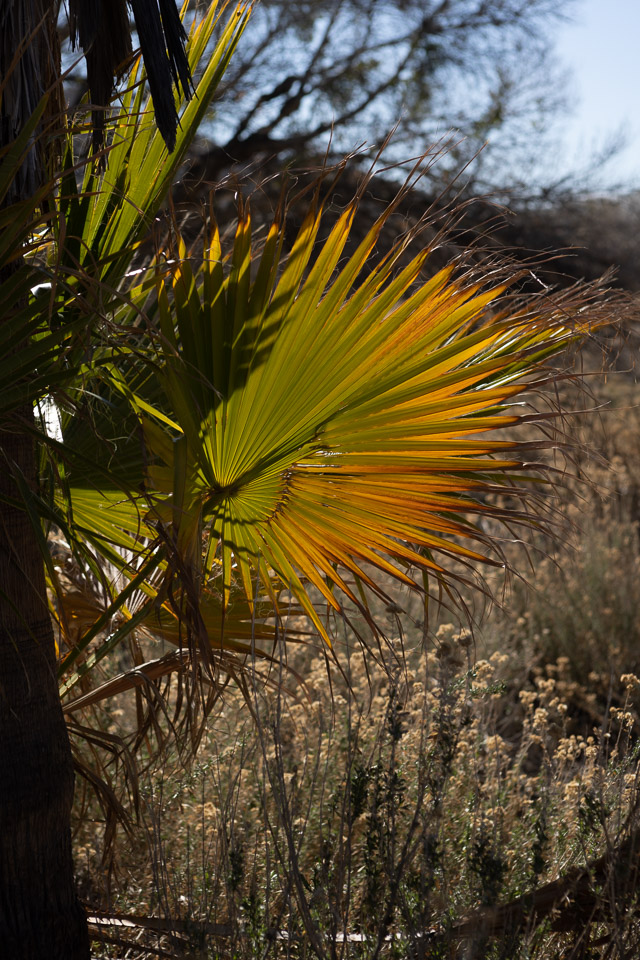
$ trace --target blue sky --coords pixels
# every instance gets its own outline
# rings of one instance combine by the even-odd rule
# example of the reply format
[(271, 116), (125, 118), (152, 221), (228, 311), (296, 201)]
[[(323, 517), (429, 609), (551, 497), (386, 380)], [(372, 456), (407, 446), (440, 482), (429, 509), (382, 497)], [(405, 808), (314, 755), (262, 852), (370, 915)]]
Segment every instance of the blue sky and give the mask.
[(572, 73), (568, 98), (573, 101), (563, 137), (569, 160), (573, 155), (578, 161), (595, 146), (603, 144), (623, 126), (628, 132), (628, 146), (611, 165), (607, 179), (624, 181), (630, 186), (640, 187), (640, 0), (576, 0), (572, 10), (572, 22), (563, 26), (557, 33), (557, 57)]

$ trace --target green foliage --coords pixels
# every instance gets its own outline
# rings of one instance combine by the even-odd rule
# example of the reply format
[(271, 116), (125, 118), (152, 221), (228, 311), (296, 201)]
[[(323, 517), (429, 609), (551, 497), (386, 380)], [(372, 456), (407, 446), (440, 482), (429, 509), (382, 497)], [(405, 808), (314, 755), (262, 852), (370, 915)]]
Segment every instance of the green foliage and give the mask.
[[(196, 94), (189, 104), (177, 99), (182, 114), (175, 149), (169, 154), (153, 122), (151, 102), (145, 92), (140, 61), (134, 65), (120, 106), (109, 125), (108, 163), (104, 169), (94, 160), (76, 160), (73, 145), (81, 130), (69, 130), (63, 166), (58, 176), (29, 198), (2, 210), (0, 217), (0, 268), (25, 255), (26, 261), (2, 288), (3, 323), (0, 335), (0, 416), (6, 422), (22, 404), (36, 404), (45, 396), (83, 384), (116, 305), (120, 307), (135, 252), (149, 230), (232, 56), (248, 18), (248, 9), (240, 5), (222, 27), (215, 2), (201, 21), (193, 24), (187, 50), (191, 71), (207, 56), (207, 64), (198, 83)], [(46, 97), (0, 161), (0, 202), (19, 169), (46, 105)], [(211, 51), (207, 48), (217, 28), (221, 35)], [(15, 344), (29, 340), (28, 345), (15, 354)], [(41, 296), (28, 294), (40, 290)]]
[[(107, 719), (107, 729), (70, 726), (127, 767), (133, 802), (159, 829), (164, 812), (156, 781), (141, 798), (132, 754), (155, 763), (152, 733), (161, 745), (184, 724), (194, 751), (229, 679), (243, 700), (227, 700), (236, 738), (230, 750), (218, 727), (209, 743), (210, 765), (171, 783), (171, 802), (194, 808), (193, 786), (202, 788), (200, 824), (166, 841), (187, 856), (188, 895), (173, 905), (181, 923), (166, 930), (188, 947), (204, 951), (211, 928), (201, 926), (197, 906), (225, 923), (234, 956), (269, 941), (317, 957), (355, 925), (360, 956), (440, 956), (465, 935), (461, 911), (493, 909), (503, 897), (533, 896), (556, 862), (573, 863), (600, 854), (607, 837), (622, 845), (635, 836), (637, 750), (628, 748), (635, 725), (635, 675), (622, 679), (628, 698), (605, 715), (613, 735), (571, 731), (566, 660), (539, 668), (516, 698), (501, 654), (472, 666), (469, 636), (447, 627), (436, 635), (437, 653), (411, 663), (401, 640), (387, 643), (375, 606), (401, 584), (419, 598), (428, 635), (428, 592), (455, 606), (477, 563), (509, 564), (500, 531), (514, 527), (546, 530), (547, 464), (531, 464), (531, 452), (551, 446), (556, 438), (511, 439), (513, 428), (552, 421), (556, 413), (535, 413), (538, 392), (562, 376), (546, 362), (604, 321), (583, 292), (533, 302), (507, 295), (510, 273), (443, 270), (425, 278), (429, 249), (406, 259), (407, 237), (376, 261), (374, 247), (395, 206), (385, 212), (353, 253), (344, 255), (358, 200), (346, 208), (324, 242), (317, 243), (323, 212), (315, 198), (289, 250), (279, 217), (257, 242), (248, 208), (241, 203), (234, 240), (228, 249), (213, 222), (197, 256), (175, 231), (150, 264), (142, 246), (248, 20), (242, 6), (223, 24), (212, 7), (189, 37), (190, 70), (208, 55), (194, 99), (183, 110), (176, 148), (170, 156), (152, 121), (138, 63), (109, 127), (106, 165), (77, 160), (73, 130), (58, 181), (0, 214), (0, 269), (14, 267), (0, 295), (8, 319), (0, 327), (0, 427), (10, 429), (24, 410), (36, 410), (42, 476), (36, 490), (8, 463), (42, 549), (59, 637), (60, 683), (66, 715)], [(310, 661), (287, 651), (312, 630), (323, 639), (344, 672), (333, 687)], [(0, 160), (0, 200), (30, 144), (45, 102)], [(120, 798), (79, 762), (107, 810), (127, 818)], [(359, 640), (382, 664), (354, 663), (349, 622), (363, 624)], [(508, 696), (519, 727), (514, 742), (501, 734), (498, 706)], [(200, 829), (203, 869), (193, 892), (190, 831)], [(258, 737), (246, 750), (235, 732), (248, 708)], [(123, 739), (112, 724), (115, 697), (128, 697)], [(284, 698), (283, 685), (292, 679), (312, 706)], [(492, 956), (487, 929), (472, 937), (477, 955)], [(214, 862), (208, 862), (204, 824), (216, 823)], [(533, 942), (523, 930), (508, 944), (523, 955)], [(60, 435), (47, 434), (46, 417), (53, 408), (60, 417)], [(203, 794), (215, 765), (217, 807)], [(167, 869), (154, 892), (169, 906)], [(599, 890), (584, 887), (598, 911), (608, 902)], [(349, 706), (346, 719), (326, 718), (340, 700)], [(616, 883), (614, 860), (601, 877)]]
[[(249, 210), (241, 205), (230, 251), (211, 222), (201, 253), (188, 252), (179, 235), (146, 266), (142, 243), (246, 24), (248, 11), (240, 7), (222, 24), (212, 7), (190, 36), (187, 52), (191, 71), (207, 56), (194, 99), (184, 106), (175, 151), (169, 154), (154, 124), (137, 62), (110, 122), (106, 165), (76, 162), (71, 134), (60, 179), (49, 199), (47, 226), (24, 270), (47, 277), (46, 295), (31, 295), (14, 320), (22, 335), (33, 332), (24, 363), (38, 362), (37, 377), (26, 374), (8, 389), (4, 409), (11, 416), (18, 401), (58, 406), (61, 436), (44, 441), (43, 488), (35, 492), (21, 484), (30, 514), (60, 533), (74, 577), (61, 577), (40, 535), (60, 637), (60, 677), (65, 696), (71, 714), (115, 693), (191, 669), (215, 689), (219, 673), (238, 680), (249, 656), (270, 660), (286, 616), (303, 610), (314, 630), (330, 644), (326, 612), (345, 618), (355, 608), (375, 641), (383, 633), (369, 602), (373, 595), (388, 601), (385, 583), (390, 576), (421, 594), (433, 587), (452, 603), (474, 564), (506, 562), (494, 523), (527, 527), (544, 521), (540, 488), (544, 466), (524, 467), (546, 440), (524, 443), (504, 435), (531, 417), (514, 400), (522, 393), (529, 405), (552, 374), (543, 364), (600, 322), (583, 295), (528, 303), (506, 298), (510, 272), (493, 271), (489, 283), (480, 272), (443, 270), (426, 280), (423, 273), (431, 249), (406, 259), (407, 237), (376, 261), (375, 245), (397, 204), (391, 204), (351, 255), (343, 256), (359, 203), (350, 203), (322, 244), (316, 243), (324, 211), (314, 199), (289, 250), (278, 217), (259, 243), (253, 235)], [(91, 690), (87, 678), (128, 639), (157, 645), (148, 662)], [(502, 487), (510, 495), (496, 507), (491, 495)]]

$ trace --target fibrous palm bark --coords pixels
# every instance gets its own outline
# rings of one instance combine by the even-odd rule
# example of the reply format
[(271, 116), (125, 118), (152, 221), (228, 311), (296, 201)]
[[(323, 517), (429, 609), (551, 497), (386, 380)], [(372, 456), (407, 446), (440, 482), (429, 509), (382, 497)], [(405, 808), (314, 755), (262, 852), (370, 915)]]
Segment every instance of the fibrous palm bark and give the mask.
[[(0, 938), (2, 956), (9, 958), (85, 958), (90, 955), (86, 918), (76, 895), (71, 849), (70, 817), (74, 782), (72, 757), (57, 688), (54, 638), (46, 600), (43, 564), (35, 534), (25, 511), (7, 501), (19, 499), (15, 476), (19, 474), (30, 484), (35, 483), (35, 451), (31, 431), (33, 412), (28, 406), (0, 434), (0, 494), (2, 498), (0, 532)], [(3, 93), (0, 120), (0, 148), (13, 140), (35, 109), (44, 93), (52, 89), (45, 121), (52, 121), (60, 106), (56, 83), (60, 71), (52, 0), (21, 0), (3, 4), (0, 26)], [(30, 197), (46, 176), (47, 159), (40, 142), (35, 141), (9, 191), (8, 201)]]
[[(89, 954), (86, 917), (76, 895), (71, 850), (70, 815), (73, 796), (73, 764), (58, 694), (54, 639), (46, 601), (42, 559), (26, 512), (3, 502), (0, 531), (0, 739), (0, 954), (7, 958), (86, 958)], [(34, 454), (32, 438), (16, 424), (16, 432), (1, 434), (0, 495), (17, 496), (10, 471), (17, 470), (32, 481), (34, 474)]]
[[(58, 693), (55, 643), (47, 603), (43, 565), (38, 540), (26, 511), (20, 508), (16, 476), (31, 486), (37, 482), (32, 410), (29, 405), (0, 430), (0, 955), (8, 960), (85, 960), (90, 954), (86, 915), (76, 895), (71, 848), (70, 819), (74, 780), (72, 756)], [(14, 140), (46, 92), (49, 103), (39, 130), (4, 202), (26, 199), (47, 179), (55, 165), (55, 137), (51, 136), (62, 119), (59, 55), (56, 26), (59, 0), (2, 0), (0, 11), (0, 150)], [(172, 81), (179, 79), (186, 93), (191, 82), (182, 44), (183, 32), (172, 0), (140, 0), (134, 0), (133, 7), (161, 133), (171, 150), (178, 120), (173, 100)], [(125, 0), (71, 0), (72, 32), (88, 56), (93, 98), (101, 108), (107, 104), (121, 60), (131, 49)], [(98, 110), (96, 145), (103, 140), (103, 120)], [(6, 268), (0, 282), (6, 281), (11, 268)]]

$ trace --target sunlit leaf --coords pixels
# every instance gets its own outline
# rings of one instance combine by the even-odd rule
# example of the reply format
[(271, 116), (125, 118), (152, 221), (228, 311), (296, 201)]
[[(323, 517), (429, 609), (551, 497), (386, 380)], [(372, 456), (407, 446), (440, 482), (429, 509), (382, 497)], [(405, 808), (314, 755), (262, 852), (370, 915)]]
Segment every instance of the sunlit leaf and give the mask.
[(564, 305), (539, 312), (507, 307), (504, 284), (486, 288), (479, 277), (456, 279), (450, 268), (422, 281), (428, 249), (399, 269), (400, 247), (372, 266), (372, 255), (384, 216), (350, 257), (343, 257), (356, 206), (344, 212), (318, 251), (315, 244), (322, 212), (312, 205), (287, 256), (282, 256), (282, 228), (275, 222), (254, 272), (250, 212), (241, 208), (232, 253), (225, 259), (214, 228), (197, 269), (183, 247), (170, 267), (171, 294), (159, 283), (159, 337), (149, 345), (154, 380), (119, 386), (140, 426), (147, 456), (136, 486), (150, 505), (146, 519), (171, 542), (168, 569), (222, 595), (221, 617), (231, 616), (238, 589), (252, 605), (258, 580), (276, 603), (281, 589), (291, 594), (328, 643), (323, 604), (342, 614), (345, 602), (364, 608), (359, 592), (362, 583), (383, 596), (389, 576), (421, 590), (424, 575), (446, 584), (461, 575), (453, 564), (503, 563), (499, 543), (479, 518), (535, 525), (539, 519), (527, 509), (492, 506), (485, 496), (500, 487), (539, 484), (540, 474), (528, 461), (541, 444), (525, 444), (504, 434), (531, 416), (515, 399), (549, 376), (543, 361), (587, 332), (590, 319)]

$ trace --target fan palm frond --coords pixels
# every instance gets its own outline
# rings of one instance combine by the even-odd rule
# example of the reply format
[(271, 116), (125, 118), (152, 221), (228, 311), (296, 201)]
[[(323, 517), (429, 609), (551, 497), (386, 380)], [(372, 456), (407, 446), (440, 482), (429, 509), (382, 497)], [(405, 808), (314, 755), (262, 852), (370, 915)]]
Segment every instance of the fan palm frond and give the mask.
[[(112, 466), (119, 481), (109, 489), (76, 459), (69, 473), (69, 498), (87, 531), (99, 522), (101, 539), (132, 551), (137, 542), (162, 544), (164, 588), (177, 598), (195, 636), (214, 647), (234, 638), (225, 625), (239, 601), (259, 621), (265, 592), (277, 612), (283, 596), (292, 597), (327, 643), (331, 643), (323, 609), (345, 616), (350, 603), (369, 616), (361, 588), (386, 596), (386, 577), (422, 590), (425, 577), (448, 588), (479, 563), (504, 563), (499, 537), (487, 527), (487, 519), (527, 526), (541, 522), (525, 489), (539, 490), (544, 481), (545, 465), (531, 462), (533, 452), (550, 441), (524, 442), (512, 431), (537, 416), (522, 401), (556, 376), (544, 363), (600, 322), (581, 297), (515, 307), (504, 283), (488, 282), (476, 271), (458, 276), (449, 267), (424, 280), (429, 248), (400, 266), (404, 242), (375, 264), (372, 254), (388, 214), (381, 217), (351, 256), (344, 252), (358, 204), (346, 210), (319, 249), (316, 241), (323, 211), (313, 204), (288, 255), (283, 254), (284, 230), (276, 220), (257, 253), (249, 210), (241, 210), (232, 251), (226, 254), (215, 226), (200, 257), (189, 255), (183, 243), (157, 274), (155, 335), (128, 352), (120, 346), (110, 365), (105, 358), (102, 406), (114, 412), (121, 429)], [(203, 626), (201, 598), (216, 595), (217, 632)], [(497, 491), (514, 496), (505, 506), (490, 497)], [(72, 433), (66, 450), (74, 460)]]

